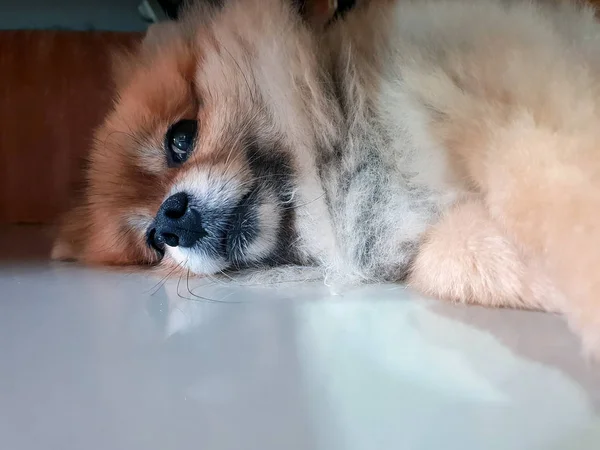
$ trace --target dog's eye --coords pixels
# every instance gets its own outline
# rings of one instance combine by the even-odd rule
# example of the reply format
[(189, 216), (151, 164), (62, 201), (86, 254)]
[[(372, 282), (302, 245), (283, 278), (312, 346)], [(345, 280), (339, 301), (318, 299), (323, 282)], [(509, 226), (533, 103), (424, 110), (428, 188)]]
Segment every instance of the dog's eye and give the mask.
[(167, 132), (165, 140), (165, 147), (168, 159), (169, 166), (173, 167), (184, 163), (189, 157), (193, 149), (197, 135), (198, 127), (197, 121), (184, 119), (172, 125)]

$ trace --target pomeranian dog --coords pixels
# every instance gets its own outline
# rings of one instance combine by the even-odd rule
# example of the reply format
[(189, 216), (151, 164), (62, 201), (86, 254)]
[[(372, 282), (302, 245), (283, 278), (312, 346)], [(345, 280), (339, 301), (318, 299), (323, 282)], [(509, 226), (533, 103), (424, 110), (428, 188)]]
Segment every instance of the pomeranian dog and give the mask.
[(367, 0), (328, 27), (312, 26), (293, 0), (225, 0), (195, 3), (179, 21), (153, 25), (136, 53), (115, 56), (114, 75), (117, 91), (114, 107), (94, 136), (83, 198), (66, 215), (52, 256), (58, 259), (76, 259), (90, 264), (135, 265), (176, 268), (199, 275), (278, 266), (317, 266), (326, 277), (339, 283), (404, 281), (426, 295), (461, 302), (562, 312), (583, 338), (586, 350), (600, 351), (600, 30), (591, 8), (567, 2), (544, 3), (521, 0)]

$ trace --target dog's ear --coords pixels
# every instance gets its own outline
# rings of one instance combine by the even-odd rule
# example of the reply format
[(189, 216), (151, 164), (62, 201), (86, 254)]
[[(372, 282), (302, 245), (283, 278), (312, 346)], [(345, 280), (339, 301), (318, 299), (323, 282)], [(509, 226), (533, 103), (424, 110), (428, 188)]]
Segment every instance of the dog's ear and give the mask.
[(111, 53), (110, 57), (112, 79), (114, 84), (117, 88), (124, 85), (130, 78), (138, 62), (138, 57), (130, 48), (115, 48)]
[(160, 22), (149, 26), (144, 37), (137, 42), (132, 46), (123, 46), (112, 50), (111, 57), (111, 71), (114, 84), (118, 88), (126, 84), (142, 61), (146, 55), (150, 55), (166, 41), (172, 39), (178, 34), (177, 28), (174, 21), (168, 20), (169, 21)]
[(156, 23), (149, 26), (143, 38), (137, 42), (137, 45), (114, 49), (111, 55), (111, 67), (113, 82), (118, 89), (126, 85), (136, 72), (137, 68), (152, 61), (157, 53), (162, 51), (172, 55), (174, 59), (189, 59), (190, 55), (189, 49), (186, 42), (184, 31), (177, 21), (170, 20)]

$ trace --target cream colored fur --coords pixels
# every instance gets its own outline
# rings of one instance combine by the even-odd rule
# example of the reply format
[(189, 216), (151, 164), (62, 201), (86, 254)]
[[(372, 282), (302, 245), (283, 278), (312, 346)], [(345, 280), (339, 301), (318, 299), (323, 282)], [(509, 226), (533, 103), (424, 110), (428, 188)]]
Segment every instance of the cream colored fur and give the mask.
[[(56, 256), (113, 264), (157, 264), (168, 271), (178, 266), (201, 275), (229, 268), (226, 254), (213, 259), (194, 248), (169, 248), (162, 262), (145, 244), (145, 233), (164, 198), (184, 190), (217, 211), (259, 186), (258, 236), (241, 257), (250, 267), (275, 261), (317, 266), (330, 284), (403, 280), (428, 295), (460, 302), (544, 310), (566, 314), (590, 351), (600, 351), (600, 30), (592, 10), (572, 4), (518, 0), (365, 0), (358, 8), (325, 30), (306, 25), (286, 0), (224, 0), (222, 6), (191, 9), (184, 22), (154, 29), (131, 64), (118, 72), (119, 94), (115, 108), (98, 133), (103, 145), (94, 147), (85, 204), (68, 214)], [(184, 117), (197, 119), (201, 135), (189, 160), (176, 170), (165, 167), (164, 136), (170, 125)], [(249, 142), (288, 173), (257, 176), (246, 151)], [(287, 233), (276, 233), (287, 219)]]
[(411, 283), (422, 291), (459, 301), (471, 301), (487, 305), (535, 308), (565, 312), (576, 329), (582, 332), (587, 350), (600, 350), (600, 113), (600, 29), (591, 11), (568, 5), (544, 9), (532, 2), (514, 2), (510, 7), (500, 2), (426, 1), (397, 3), (394, 20), (398, 45), (395, 49), (399, 89), (423, 109), (430, 135), (447, 152), (455, 169), (481, 198), (453, 209), (430, 231), (413, 268)]

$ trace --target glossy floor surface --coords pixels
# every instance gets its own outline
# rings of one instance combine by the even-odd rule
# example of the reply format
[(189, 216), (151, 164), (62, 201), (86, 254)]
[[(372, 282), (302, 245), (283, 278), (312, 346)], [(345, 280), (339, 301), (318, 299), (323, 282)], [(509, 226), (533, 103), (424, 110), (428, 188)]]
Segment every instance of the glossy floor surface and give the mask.
[(600, 449), (600, 368), (586, 363), (579, 355), (578, 343), (558, 317), (537, 313), (460, 307), (422, 299), (397, 286), (364, 287), (333, 298), (321, 283), (285, 284), (266, 286), (214, 283), (203, 280), (172, 280), (163, 284), (146, 276), (109, 273), (43, 261), (46, 239), (31, 230), (2, 234), (3, 261), (0, 267), (0, 450), (166, 450), (301, 450), (510, 449)]

